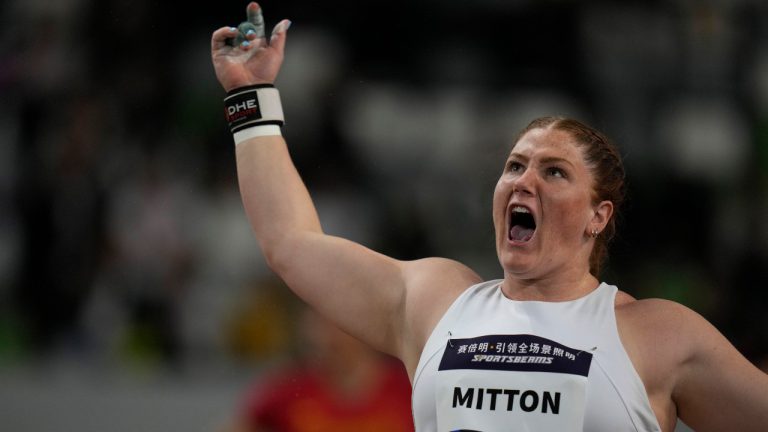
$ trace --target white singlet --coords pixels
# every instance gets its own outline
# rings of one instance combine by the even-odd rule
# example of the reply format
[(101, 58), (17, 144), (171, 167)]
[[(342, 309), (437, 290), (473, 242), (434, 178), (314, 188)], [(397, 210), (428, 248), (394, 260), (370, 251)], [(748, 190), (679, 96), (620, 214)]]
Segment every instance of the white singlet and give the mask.
[(474, 285), (459, 296), (446, 312), (430, 336), (421, 355), (413, 383), (413, 408), (416, 430), (420, 432), (495, 432), (528, 431), (644, 432), (661, 430), (653, 411), (643, 384), (621, 343), (617, 328), (614, 305), (617, 288), (603, 283), (595, 290), (582, 298), (565, 302), (513, 301), (502, 295), (500, 279)]

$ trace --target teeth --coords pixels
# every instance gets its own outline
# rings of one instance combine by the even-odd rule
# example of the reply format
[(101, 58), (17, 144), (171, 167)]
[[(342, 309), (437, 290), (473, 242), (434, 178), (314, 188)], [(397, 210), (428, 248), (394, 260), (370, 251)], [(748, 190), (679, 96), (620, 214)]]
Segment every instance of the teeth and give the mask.
[(530, 212), (527, 208), (520, 206), (516, 206), (512, 208), (513, 213), (514, 212), (521, 213), (530, 213)]

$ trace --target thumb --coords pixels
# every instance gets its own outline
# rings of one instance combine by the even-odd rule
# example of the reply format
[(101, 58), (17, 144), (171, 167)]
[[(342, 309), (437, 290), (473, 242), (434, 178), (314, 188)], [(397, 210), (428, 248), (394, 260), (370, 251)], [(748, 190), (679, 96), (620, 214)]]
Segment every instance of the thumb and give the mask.
[(292, 23), (289, 19), (284, 19), (277, 24), (274, 28), (271, 35), (270, 40), (270, 46), (278, 50), (278, 52), (282, 53), (284, 49), (287, 31), (290, 27)]

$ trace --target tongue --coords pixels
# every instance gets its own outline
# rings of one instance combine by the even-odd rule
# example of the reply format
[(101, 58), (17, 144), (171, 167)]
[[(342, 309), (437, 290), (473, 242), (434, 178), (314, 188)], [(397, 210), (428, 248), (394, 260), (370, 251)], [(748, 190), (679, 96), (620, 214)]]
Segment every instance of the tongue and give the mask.
[(530, 240), (534, 233), (534, 229), (525, 227), (520, 225), (516, 225), (511, 228), (510, 233), (510, 238), (515, 241), (526, 242)]

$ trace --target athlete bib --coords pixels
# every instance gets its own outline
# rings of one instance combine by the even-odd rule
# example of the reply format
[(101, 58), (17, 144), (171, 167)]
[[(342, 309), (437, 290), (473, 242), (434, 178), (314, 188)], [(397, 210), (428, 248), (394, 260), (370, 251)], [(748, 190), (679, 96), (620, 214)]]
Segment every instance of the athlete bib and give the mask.
[(470, 431), (475, 432), (549, 431), (583, 431), (587, 379), (592, 359), (590, 352), (568, 347), (551, 340), (533, 335), (489, 335), (463, 339), (449, 339), (438, 369), (436, 399), (438, 432)]

